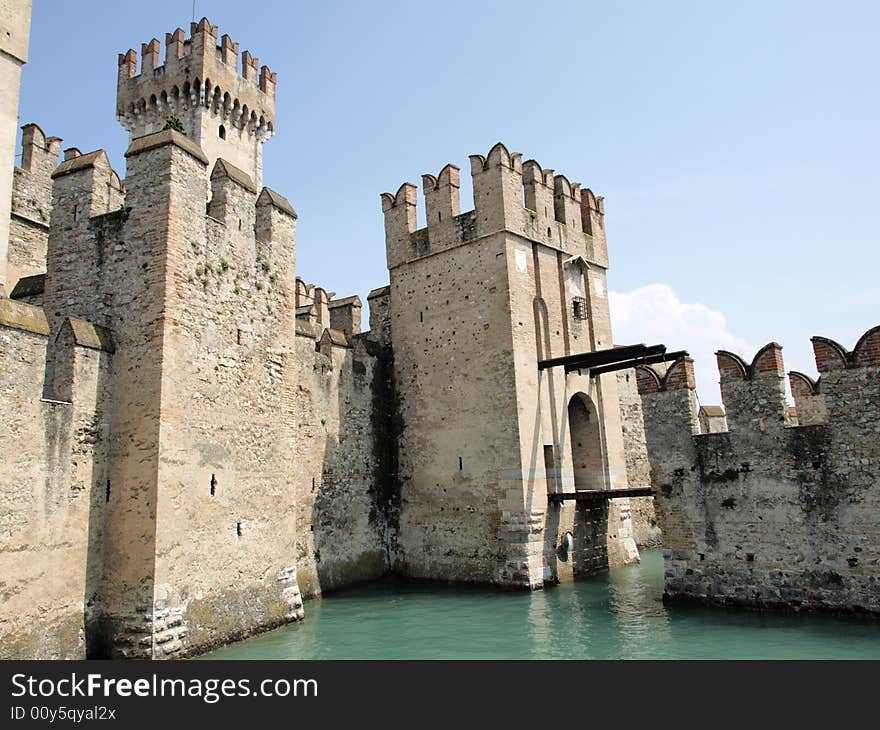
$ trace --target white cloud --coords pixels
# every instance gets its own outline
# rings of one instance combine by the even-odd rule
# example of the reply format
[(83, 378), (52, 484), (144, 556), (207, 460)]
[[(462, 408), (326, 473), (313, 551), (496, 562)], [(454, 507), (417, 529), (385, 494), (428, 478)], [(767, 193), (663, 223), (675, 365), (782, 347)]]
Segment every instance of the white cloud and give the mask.
[(647, 344), (665, 344), (669, 351), (687, 350), (694, 360), (698, 394), (702, 404), (721, 404), (721, 399), (718, 384), (719, 377), (714, 352), (721, 349), (732, 351), (749, 361), (757, 350), (749, 341), (731, 332), (724, 314), (701, 303), (682, 303), (671, 286), (663, 284), (651, 284), (626, 292), (609, 292), (614, 344), (631, 344), (643, 342)]

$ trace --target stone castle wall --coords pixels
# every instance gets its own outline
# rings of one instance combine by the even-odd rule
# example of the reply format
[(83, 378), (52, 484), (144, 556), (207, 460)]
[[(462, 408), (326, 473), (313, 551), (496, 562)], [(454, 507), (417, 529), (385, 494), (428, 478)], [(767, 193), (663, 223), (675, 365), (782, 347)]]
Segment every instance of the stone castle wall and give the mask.
[(877, 538), (876, 517), (880, 504), (880, 453), (877, 448), (880, 401), (880, 327), (866, 332), (852, 352), (825, 338), (813, 338), (828, 422), (802, 426), (787, 426), (783, 366), (780, 347), (773, 342), (761, 350), (750, 364), (730, 352), (717, 353), (729, 432), (697, 435), (691, 362), (679, 362), (663, 380), (647, 368), (639, 368), (639, 388), (642, 397), (652, 477), (663, 534), (666, 576), (665, 597), (728, 605), (880, 614), (880, 542)]
[[(143, 45), (140, 76), (134, 52), (119, 57), (118, 117), (132, 133), (124, 184), (101, 149), (86, 155), (71, 147), (57, 167), (60, 142), (32, 124), (23, 128), (22, 165), (16, 168), (8, 258), (17, 301), (0, 300), (8, 414), (2, 445), (22, 457), (3, 465), (9, 543), (2, 551), (8, 598), (0, 612), (0, 638), (12, 657), (81, 656), (172, 657), (188, 655), (303, 615), (303, 594), (314, 595), (386, 573), (395, 544), (398, 498), (394, 376), (387, 307), (375, 306), (374, 333), (360, 334), (360, 299), (332, 300), (326, 291), (295, 279), (294, 210), (281, 195), (259, 187), (262, 145), (274, 131), (275, 75), (246, 51), (238, 67), (238, 46), (204, 20), (166, 36), (166, 63), (159, 65), (157, 40)], [(175, 115), (190, 136), (162, 128)]]
[(334, 308), (337, 323), (347, 324), (350, 334), (304, 325), (296, 319), (294, 211), (282, 197), (266, 189), (259, 195), (249, 176), (221, 159), (211, 173), (212, 198), (206, 201), (207, 159), (190, 140), (170, 130), (136, 140), (128, 150), (127, 194), (103, 153), (73, 154), (54, 171), (44, 308), (3, 299), (2, 347), (7, 383), (5, 447), (22, 456), (3, 467), (4, 502), (10, 506), (3, 575), (13, 576), (0, 617), (2, 643), (14, 657), (81, 656), (172, 657), (188, 655), (303, 615), (303, 597), (382, 575), (388, 569), (394, 498), (386, 474), (393, 385), (389, 347), (354, 331), (359, 321), (352, 300)]
[[(179, 658), (304, 616), (303, 599), (392, 572), (415, 578), (487, 582), (530, 589), (638, 560), (637, 545), (659, 544), (653, 500), (576, 495), (662, 482), (671, 547), (667, 594), (687, 594), (696, 574), (685, 548), (717, 540), (714, 526), (701, 538), (685, 502), (675, 503), (681, 461), (709, 460), (708, 444), (691, 438), (692, 403), (678, 400), (692, 388), (687, 362), (666, 374), (569, 372), (545, 360), (612, 348), (603, 200), (498, 144), (485, 156), (471, 156), (475, 210), (460, 213), (458, 167), (423, 176), (427, 226), (416, 231), (416, 186), (383, 195), (390, 285), (370, 292), (370, 332), (360, 333), (361, 303), (296, 278), (295, 211), (281, 195), (260, 186), (262, 145), (274, 132), (275, 75), (236, 45), (205, 19), (166, 35), (164, 65), (157, 38), (142, 45), (140, 72), (134, 50), (119, 57), (117, 116), (132, 135), (124, 182), (103, 153), (68, 149), (56, 168), (60, 140), (26, 124), (21, 167), (16, 170), (7, 268), (20, 282), (12, 300), (0, 299), (0, 359), (4, 362), (1, 447), (16, 457), (0, 465), (2, 520), (0, 642), (5, 656)], [(798, 383), (798, 403), (809, 449), (830, 441), (837, 374)], [(724, 446), (719, 436), (715, 460), (749, 452), (751, 441)], [(848, 373), (874, 345), (873, 340), (847, 361)], [(676, 417), (686, 426), (677, 442), (667, 424)], [(164, 127), (173, 116), (187, 134)]]
[[(617, 382), (620, 404), (625, 457), (628, 483), (631, 487), (647, 486), (651, 484), (650, 466), (645, 438), (644, 423), (641, 398), (639, 396), (635, 370), (626, 370), (617, 372)], [(653, 497), (630, 497), (632, 523), (635, 542), (638, 547), (659, 547), (662, 543), (662, 536), (655, 510)]]
[(58, 162), (61, 140), (56, 137), (47, 137), (36, 124), (27, 124), (22, 127), (22, 154), (21, 165), (14, 168), (8, 250), (7, 269), (8, 295), (17, 298), (16, 286), (21, 278), (45, 274), (49, 225), (51, 212), (52, 181), (51, 176)]
[(3, 599), (0, 603), (0, 652), (1, 658), (82, 658), (85, 654), (84, 613), (91, 611), (101, 591), (107, 488), (108, 417), (112, 375), (112, 344), (89, 323), (67, 319), (58, 331), (58, 348), (63, 353), (58, 388), (65, 400), (42, 399), (49, 329), (48, 322), (41, 308), (0, 298), (0, 421), (0, 448), (5, 455), (0, 462), (0, 534), (0, 571)]
[(296, 559), (300, 589), (306, 598), (361, 581), (379, 578), (388, 571), (394, 529), (393, 496), (388, 489), (386, 426), (392, 393), (390, 364), (374, 345), (367, 335), (357, 335), (344, 345), (327, 345), (316, 352), (314, 336), (299, 333), (296, 338), (297, 389), (295, 398), (296, 448), (295, 468), (297, 531)]

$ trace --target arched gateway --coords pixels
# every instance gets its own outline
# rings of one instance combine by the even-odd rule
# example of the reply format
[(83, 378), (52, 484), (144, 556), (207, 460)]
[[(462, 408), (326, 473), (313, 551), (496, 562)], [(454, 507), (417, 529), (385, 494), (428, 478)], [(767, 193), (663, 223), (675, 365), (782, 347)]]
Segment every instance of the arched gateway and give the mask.
[(568, 419), (574, 474), (575, 490), (589, 490), (604, 489), (606, 485), (606, 475), (604, 453), (597, 410), (591, 398), (583, 392), (577, 392), (570, 398), (568, 405)]

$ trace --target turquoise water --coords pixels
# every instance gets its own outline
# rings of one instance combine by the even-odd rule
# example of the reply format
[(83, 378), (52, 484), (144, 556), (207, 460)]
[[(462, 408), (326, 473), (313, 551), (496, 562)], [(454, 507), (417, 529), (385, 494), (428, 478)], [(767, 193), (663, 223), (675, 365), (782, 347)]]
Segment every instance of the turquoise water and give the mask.
[(663, 571), (661, 551), (642, 551), (642, 565), (615, 570), (565, 585), (529, 593), (387, 581), (354, 588), (306, 603), (306, 619), (205, 655), (213, 659), (712, 659), (721, 658), (762, 659), (880, 658), (880, 623), (833, 617), (773, 614), (684, 606), (665, 606), (661, 601)]

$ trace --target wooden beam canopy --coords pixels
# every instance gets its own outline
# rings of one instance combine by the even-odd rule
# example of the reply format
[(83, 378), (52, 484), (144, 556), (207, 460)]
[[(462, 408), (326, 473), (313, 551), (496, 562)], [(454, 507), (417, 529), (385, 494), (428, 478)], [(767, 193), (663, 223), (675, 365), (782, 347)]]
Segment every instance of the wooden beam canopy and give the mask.
[(674, 360), (687, 355), (687, 351), (679, 351), (667, 354), (665, 345), (660, 344), (649, 346), (641, 343), (636, 345), (618, 346), (596, 351), (543, 360), (538, 362), (538, 369), (542, 370), (559, 366), (563, 366), (566, 373), (576, 370), (585, 369), (590, 370), (590, 376), (622, 369), (626, 369), (638, 365)]

